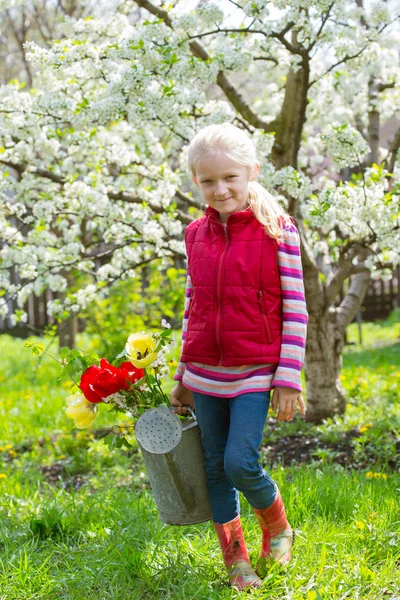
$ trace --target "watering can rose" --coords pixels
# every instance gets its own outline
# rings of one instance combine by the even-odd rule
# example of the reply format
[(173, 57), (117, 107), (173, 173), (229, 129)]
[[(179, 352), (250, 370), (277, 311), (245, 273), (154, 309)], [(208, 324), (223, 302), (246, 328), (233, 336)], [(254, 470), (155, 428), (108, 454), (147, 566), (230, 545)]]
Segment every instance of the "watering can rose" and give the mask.
[(131, 334), (128, 339), (125, 348), (128, 359), (135, 367), (141, 368), (145, 368), (151, 365), (157, 359), (156, 344), (151, 335), (144, 333), (137, 333), (135, 334)]
[(80, 387), (85, 397), (89, 402), (96, 403), (103, 402), (105, 398), (120, 391), (121, 389), (129, 390), (130, 384), (139, 381), (144, 375), (144, 370), (136, 368), (129, 362), (124, 362), (118, 367), (113, 366), (105, 359), (101, 359), (100, 366), (92, 365), (86, 369), (81, 378)]

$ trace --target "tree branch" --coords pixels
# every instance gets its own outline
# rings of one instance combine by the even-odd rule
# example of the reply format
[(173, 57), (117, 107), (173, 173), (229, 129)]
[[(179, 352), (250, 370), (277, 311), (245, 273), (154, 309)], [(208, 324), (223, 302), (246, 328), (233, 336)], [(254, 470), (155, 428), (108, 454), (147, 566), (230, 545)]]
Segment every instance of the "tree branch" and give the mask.
[(333, 1), (329, 6), (323, 18), (319, 29), (313, 41), (309, 46), (307, 49), (307, 52), (310, 53), (310, 52), (314, 47), (330, 15), (332, 9), (335, 3)]
[(307, 298), (307, 308), (309, 312), (320, 312), (324, 302), (324, 290), (323, 285), (319, 277), (319, 269), (315, 260), (312, 250), (307, 241), (302, 223), (298, 222), (297, 226), (299, 233), (301, 244), (300, 243), (302, 266), (303, 264), (303, 272), (306, 300)]
[[(385, 161), (385, 162), (389, 161), (387, 167), (390, 174), (394, 173), (393, 172), (398, 152), (400, 148), (400, 124), (393, 138), (387, 155)], [(390, 160), (388, 160), (390, 155)]]
[(366, 250), (355, 245), (347, 256), (340, 259), (338, 268), (326, 288), (326, 300), (328, 305), (333, 304), (344, 282), (350, 275), (360, 273), (366, 271), (370, 272), (368, 268), (363, 264), (354, 265), (352, 261), (357, 256), (361, 254), (364, 258), (367, 253)]
[[(253, 112), (250, 106), (236, 88), (229, 80), (223, 71), (219, 71), (217, 78), (217, 83), (236, 110), (254, 127), (262, 130), (268, 133), (272, 132), (276, 130), (276, 121), (268, 122), (261, 118), (257, 113)], [(167, 26), (173, 29), (173, 25), (168, 13), (160, 8), (155, 6), (147, 0), (135, 0), (137, 5), (147, 10), (152, 14), (163, 20)], [(191, 51), (193, 55), (203, 61), (209, 61), (210, 57), (204, 47), (197, 40), (192, 40), (189, 45)]]
[(337, 62), (332, 65), (321, 75), (317, 78), (309, 82), (309, 88), (313, 85), (319, 80), (317, 79), (321, 79), (324, 77), (329, 73), (336, 67), (348, 61), (356, 58), (362, 54), (368, 46), (370, 42), (369, 40), (358, 52), (352, 55), (346, 55), (344, 58)]
[(337, 310), (337, 324), (340, 331), (344, 334), (345, 329), (352, 321), (356, 315), (362, 303), (370, 281), (370, 273), (368, 269), (366, 269), (352, 277), (349, 289), (346, 295)]
[[(14, 163), (0, 158), (0, 163), (14, 169), (21, 176), (24, 172), (28, 172), (43, 178), (48, 179), (62, 186), (67, 182), (64, 178), (50, 171), (44, 169), (28, 167), (28, 166), (21, 163)], [(124, 192), (115, 192), (111, 190), (107, 190), (106, 195), (111, 199), (123, 201), (127, 203), (143, 204), (144, 200), (138, 196)], [(176, 212), (180, 221), (185, 224), (190, 224), (193, 220), (191, 216), (176, 208)], [(149, 206), (154, 213), (161, 214), (165, 212), (165, 208), (151, 202), (146, 201)], [(186, 199), (190, 205), (197, 208), (201, 208), (198, 204), (191, 200), (179, 191), (176, 196), (181, 199)]]

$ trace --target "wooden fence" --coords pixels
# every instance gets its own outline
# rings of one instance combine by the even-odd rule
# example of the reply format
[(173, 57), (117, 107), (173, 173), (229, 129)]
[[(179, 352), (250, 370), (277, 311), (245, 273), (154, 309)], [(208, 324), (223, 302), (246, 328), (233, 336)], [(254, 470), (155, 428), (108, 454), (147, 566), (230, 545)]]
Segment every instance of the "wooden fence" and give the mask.
[(392, 279), (388, 281), (371, 281), (362, 305), (362, 321), (370, 321), (386, 318), (394, 308), (400, 307), (400, 265), (394, 270)]

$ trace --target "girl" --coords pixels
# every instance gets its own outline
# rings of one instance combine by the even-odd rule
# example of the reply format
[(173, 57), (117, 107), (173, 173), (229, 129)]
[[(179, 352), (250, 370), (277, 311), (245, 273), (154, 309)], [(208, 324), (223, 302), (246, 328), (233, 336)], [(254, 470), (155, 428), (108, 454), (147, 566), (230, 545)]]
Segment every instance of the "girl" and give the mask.
[[(240, 589), (260, 586), (259, 576), (270, 558), (286, 565), (290, 560), (293, 535), (277, 485), (259, 464), (259, 450), (270, 402), (270, 392), (274, 389), (272, 405), (279, 421), (291, 420), (299, 403), (301, 414), (305, 414), (300, 378), (303, 361), (308, 316), (305, 303), (298, 233), (291, 219), (273, 197), (255, 180), (260, 170), (253, 145), (245, 132), (229, 123), (207, 126), (197, 133), (189, 145), (188, 160), (193, 179), (208, 206), (203, 217), (189, 224), (185, 232), (188, 271), (181, 358), (174, 379), (178, 381), (171, 393), (171, 402), (178, 414), (183, 414), (185, 404), (195, 407), (205, 454), (205, 464), (214, 525), (231, 584)], [(242, 492), (253, 508), (262, 531), (262, 546), (256, 572), (251, 568), (240, 521), (238, 491)]]

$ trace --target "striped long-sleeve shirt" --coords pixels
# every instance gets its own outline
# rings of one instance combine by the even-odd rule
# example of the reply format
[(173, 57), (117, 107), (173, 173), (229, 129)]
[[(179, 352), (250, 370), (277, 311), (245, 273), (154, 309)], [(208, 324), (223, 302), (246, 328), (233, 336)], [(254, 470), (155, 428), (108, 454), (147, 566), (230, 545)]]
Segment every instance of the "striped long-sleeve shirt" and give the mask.
[[(278, 247), (278, 265), (282, 295), (282, 340), (279, 364), (256, 364), (230, 367), (214, 366), (194, 362), (185, 363), (179, 362), (174, 380), (181, 380), (186, 387), (191, 390), (220, 397), (232, 397), (249, 392), (268, 391), (277, 386), (287, 386), (301, 391), (301, 370), (303, 366), (308, 315), (306, 308), (298, 232), (294, 225), (285, 227), (285, 234)], [(192, 289), (189, 270), (187, 276), (185, 303), (182, 332), (182, 343), (185, 343), (188, 319), (188, 312)]]

